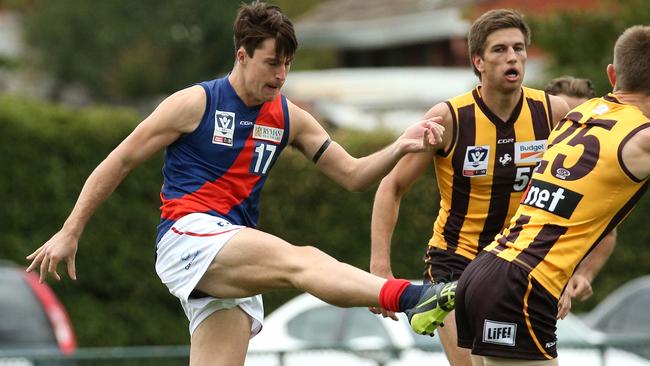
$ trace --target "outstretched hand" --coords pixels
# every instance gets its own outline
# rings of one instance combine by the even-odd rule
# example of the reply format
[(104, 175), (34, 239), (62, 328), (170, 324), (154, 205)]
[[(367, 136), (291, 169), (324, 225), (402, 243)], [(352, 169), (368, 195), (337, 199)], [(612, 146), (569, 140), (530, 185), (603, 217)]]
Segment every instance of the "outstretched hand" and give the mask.
[(369, 311), (373, 313), (378, 315), (382, 315), (385, 318), (390, 318), (395, 321), (399, 320), (395, 312), (387, 310), (383, 308), (379, 307), (369, 307)]
[(400, 148), (406, 153), (429, 151), (436, 149), (442, 144), (445, 128), (441, 125), (442, 121), (442, 117), (437, 116), (424, 120), (420, 121), (408, 127), (398, 140), (400, 144)]
[[(384, 308), (372, 306), (368, 308), (370, 312), (375, 313), (373, 314), (381, 315), (385, 318), (390, 318), (395, 321), (399, 320), (395, 312), (384, 309)], [(371, 273), (383, 278), (390, 279), (394, 278), (392, 271), (384, 272), (386, 271), (379, 271), (371, 270)], [(371, 264), (371, 268), (373, 267)]]
[(57, 271), (57, 267), (60, 262), (66, 263), (68, 275), (71, 279), (76, 280), (75, 258), (79, 239), (62, 231), (59, 231), (43, 245), (31, 254), (26, 257), (27, 260), (32, 261), (26, 271), (30, 272), (38, 267), (40, 272), (39, 280), (40, 284), (44, 282), (49, 272), (55, 280), (59, 281), (61, 278)]

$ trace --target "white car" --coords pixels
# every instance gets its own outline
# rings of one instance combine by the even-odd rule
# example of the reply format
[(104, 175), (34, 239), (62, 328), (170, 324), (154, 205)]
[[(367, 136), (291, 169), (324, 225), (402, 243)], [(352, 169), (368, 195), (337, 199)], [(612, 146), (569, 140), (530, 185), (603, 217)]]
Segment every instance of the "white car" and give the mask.
[[(245, 366), (252, 366), (333, 366), (400, 366), (425, 364), (438, 365), (449, 365), (437, 337), (417, 335), (412, 331), (404, 314), (398, 314), (401, 321), (394, 321), (371, 313), (365, 308), (339, 308), (328, 304), (309, 294), (302, 294), (289, 301), (270, 314), (266, 319), (262, 332), (251, 340)], [(586, 365), (650, 366), (650, 361), (625, 351), (608, 348), (604, 355), (606, 363), (602, 363), (600, 352), (592, 346), (604, 342), (605, 336), (601, 333), (590, 329), (577, 317), (570, 314), (567, 318), (558, 322), (559, 360), (561, 365)], [(566, 348), (564, 344), (578, 348)]]

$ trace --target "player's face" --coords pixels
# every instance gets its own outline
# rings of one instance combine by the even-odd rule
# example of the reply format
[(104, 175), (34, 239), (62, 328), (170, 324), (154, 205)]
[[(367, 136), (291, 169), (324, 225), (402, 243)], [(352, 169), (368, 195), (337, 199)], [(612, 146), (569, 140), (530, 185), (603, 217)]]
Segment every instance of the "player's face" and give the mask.
[(556, 96), (558, 96), (565, 100), (567, 103), (570, 109), (573, 109), (581, 104), (582, 104), (588, 100), (587, 98), (574, 97), (563, 94), (559, 94)]
[(258, 48), (254, 51), (253, 57), (249, 57), (244, 51), (243, 61), (246, 89), (248, 96), (259, 104), (264, 102), (271, 101), (276, 97), (285, 81), (291, 65), (291, 59), (287, 58), (280, 58), (276, 57), (275, 44), (275, 39), (269, 38), (262, 42)]
[(494, 31), (487, 37), (483, 57), (475, 56), (474, 61), (476, 67), (481, 74), (481, 78), (483, 86), (487, 86), (506, 91), (511, 91), (518, 90), (522, 83), (524, 76), (527, 57), (524, 35), (518, 28), (508, 28)]

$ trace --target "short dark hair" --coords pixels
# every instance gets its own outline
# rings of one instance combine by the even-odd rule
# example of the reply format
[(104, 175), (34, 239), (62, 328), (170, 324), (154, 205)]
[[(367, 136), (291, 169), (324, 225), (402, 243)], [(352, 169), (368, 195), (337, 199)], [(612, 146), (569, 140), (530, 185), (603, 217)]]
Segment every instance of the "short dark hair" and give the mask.
[(562, 94), (570, 97), (592, 99), (595, 95), (592, 83), (589, 79), (581, 78), (576, 78), (572, 76), (565, 75), (551, 80), (544, 89), (545, 92), (552, 95), (557, 95)]
[(623, 32), (616, 42), (614, 49), (614, 59), (613, 63), (616, 74), (616, 89), (631, 92), (640, 92), (650, 96), (650, 26), (643, 26), (637, 25), (629, 28)]
[(255, 1), (250, 4), (242, 3), (236, 17), (233, 28), (233, 35), (235, 50), (243, 47), (250, 58), (253, 57), (254, 52), (264, 40), (271, 38), (276, 39), (276, 54), (278, 59), (285, 58), (292, 59), (298, 46), (293, 25), (291, 21), (286, 15), (282, 13), (281, 9), (277, 6), (258, 1)]
[(524, 19), (523, 15), (515, 10), (507, 9), (494, 9), (482, 14), (472, 25), (468, 35), (468, 45), (470, 61), (475, 75), (480, 77), (480, 73), (473, 64), (473, 57), (476, 55), (483, 56), (485, 49), (485, 43), (489, 35), (498, 30), (510, 28), (517, 28), (523, 33), (526, 49), (530, 44), (530, 29)]

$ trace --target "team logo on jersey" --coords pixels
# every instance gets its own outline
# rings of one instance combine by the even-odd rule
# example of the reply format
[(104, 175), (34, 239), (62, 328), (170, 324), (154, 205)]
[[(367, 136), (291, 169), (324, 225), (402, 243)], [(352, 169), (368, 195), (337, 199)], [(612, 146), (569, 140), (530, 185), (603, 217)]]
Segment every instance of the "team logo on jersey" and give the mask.
[(467, 148), (463, 166), (463, 176), (470, 177), (479, 176), (483, 176), (487, 175), (488, 164), (489, 160), (490, 150), (490, 145), (485, 145), (483, 146), (468, 146)]
[(515, 143), (515, 164), (523, 164), (538, 163), (546, 149), (547, 140), (536, 140), (534, 141), (519, 142)]
[(560, 179), (564, 180), (571, 175), (570, 171), (567, 171), (569, 170), (562, 168), (560, 168), (556, 170), (555, 177)]
[(569, 219), (582, 198), (582, 194), (567, 189), (551, 183), (533, 179), (530, 185), (522, 198), (521, 204), (540, 209), (567, 219)]
[(215, 118), (214, 131), (212, 141), (213, 144), (217, 144), (229, 146), (233, 146), (233, 139), (235, 127), (235, 113), (231, 112), (227, 112), (215, 110)]
[(606, 104), (599, 104), (598, 106), (594, 108), (592, 112), (595, 114), (600, 115), (607, 113), (610, 109)]
[(507, 153), (505, 154), (499, 158), (499, 162), (505, 167), (506, 166), (512, 161), (512, 156), (511, 158), (510, 154)]
[(253, 131), (253, 138), (256, 139), (269, 141), (279, 143), (282, 141), (284, 130), (280, 128), (276, 128), (272, 127), (255, 124)]
[(517, 324), (513, 323), (507, 323), (494, 321), (485, 319), (484, 323), (483, 332), (483, 342), (509, 346), (515, 346)]

